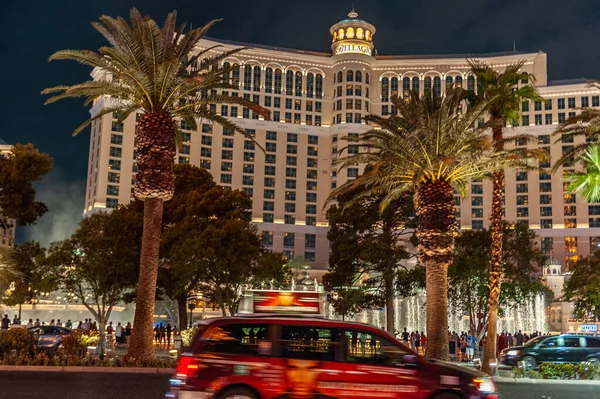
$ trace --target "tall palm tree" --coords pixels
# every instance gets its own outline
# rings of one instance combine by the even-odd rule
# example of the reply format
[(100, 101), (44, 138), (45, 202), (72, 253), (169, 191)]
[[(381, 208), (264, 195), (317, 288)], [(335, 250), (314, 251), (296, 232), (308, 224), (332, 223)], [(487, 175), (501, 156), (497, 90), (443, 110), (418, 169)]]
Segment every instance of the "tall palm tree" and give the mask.
[[(488, 102), (487, 109), (492, 130), (492, 139), (496, 151), (503, 151), (504, 147), (503, 127), (508, 123), (514, 126), (520, 125), (520, 112), (522, 102), (532, 100), (542, 101), (536, 89), (531, 85), (519, 85), (520, 81), (535, 82), (535, 78), (532, 74), (522, 71), (524, 60), (508, 66), (502, 73), (484, 63), (469, 59), (470, 71), (476, 78), (476, 91), (471, 92), (470, 99), (471, 103), (478, 104)], [(502, 245), (503, 239), (503, 212), (505, 181), (503, 168), (493, 171), (492, 207), (490, 218), (490, 227), (492, 238), (491, 258), (489, 268), (489, 284), (487, 342), (483, 364), (483, 371), (490, 373), (490, 364), (495, 363), (496, 353), (497, 321), (501, 286), (503, 275)]]
[(578, 156), (575, 160), (582, 163), (584, 171), (576, 171), (568, 174), (564, 177), (567, 182), (569, 182), (567, 189), (571, 192), (579, 194), (589, 202), (600, 202), (600, 144), (595, 144), (586, 149), (584, 153)]
[(110, 44), (95, 51), (83, 50), (61, 50), (52, 55), (49, 60), (74, 60), (108, 74), (108, 79), (92, 80), (70, 86), (57, 86), (44, 90), (42, 94), (54, 94), (45, 103), (52, 103), (63, 98), (84, 97), (86, 106), (103, 97), (106, 105), (98, 114), (81, 124), (73, 133), (79, 133), (94, 120), (112, 112), (119, 112), (118, 123), (137, 111), (143, 112), (136, 128), (138, 171), (135, 184), (135, 196), (144, 201), (144, 227), (134, 326), (128, 357), (140, 359), (152, 356), (152, 325), (154, 310), (163, 202), (172, 198), (174, 190), (174, 159), (176, 152), (176, 123), (182, 119), (193, 129), (197, 128), (196, 120), (200, 119), (214, 122), (243, 133), (241, 129), (209, 106), (214, 104), (233, 103), (249, 107), (268, 118), (267, 110), (240, 98), (219, 94), (222, 89), (238, 89), (229, 83), (229, 71), (220, 67), (220, 61), (242, 49), (238, 49), (210, 57), (209, 53), (214, 47), (198, 51), (196, 46), (216, 20), (212, 21), (203, 27), (184, 32), (185, 24), (176, 28), (176, 11), (168, 15), (162, 28), (152, 19), (143, 16), (134, 7), (130, 13), (130, 23), (123, 19), (103, 16), (93, 26)]
[(453, 259), (454, 243), (457, 227), (454, 211), (454, 190), (465, 195), (470, 180), (507, 166), (526, 166), (523, 160), (503, 151), (494, 151), (494, 146), (485, 132), (485, 127), (477, 127), (477, 121), (481, 118), (494, 97), (485, 100), (461, 113), (460, 109), (468, 93), (462, 89), (450, 89), (443, 98), (428, 93), (421, 98), (412, 92), (408, 102), (396, 97), (392, 100), (399, 113), (386, 118), (369, 114), (365, 120), (380, 127), (362, 134), (358, 142), (361, 152), (338, 159), (341, 168), (357, 164), (371, 165), (362, 175), (333, 191), (330, 200), (359, 186), (365, 188), (358, 196), (384, 195), (382, 207), (386, 207), (395, 199), (407, 192), (415, 192), (415, 203), (419, 224), (417, 231), (419, 260), (426, 268), (426, 276), (428, 357), (444, 360), (448, 358), (447, 270)]

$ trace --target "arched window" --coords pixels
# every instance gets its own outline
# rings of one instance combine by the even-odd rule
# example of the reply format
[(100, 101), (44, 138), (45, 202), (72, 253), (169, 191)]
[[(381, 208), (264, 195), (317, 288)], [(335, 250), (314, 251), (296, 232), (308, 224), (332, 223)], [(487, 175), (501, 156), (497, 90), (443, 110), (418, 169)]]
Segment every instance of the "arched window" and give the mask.
[(314, 74), (312, 73), (308, 73), (307, 78), (307, 82), (306, 91), (308, 99), (313, 97), (314, 89)]
[(451, 76), (447, 76), (445, 80), (446, 90), (452, 88), (453, 84), (453, 78)]
[(365, 82), (366, 84), (370, 84), (370, 77), (369, 73), (366, 73), (366, 77)]
[(371, 34), (370, 30), (366, 30), (365, 36), (366, 40), (370, 42), (371, 40)]
[(420, 92), (420, 81), (419, 77), (416, 77), (416, 76), (412, 78), (412, 89), (415, 93), (418, 96)]
[(265, 91), (266, 93), (270, 93), (272, 92), (273, 80), (273, 70), (270, 66), (266, 69), (265, 78)]
[(358, 27), (356, 31), (356, 38), (359, 39), (363, 39), (364, 37), (364, 32), (363, 28)]
[(457, 76), (455, 79), (455, 83), (456, 87), (462, 87), (463, 85), (463, 78), (461, 76)]
[(385, 102), (389, 101), (389, 79), (386, 77), (384, 77), (381, 82), (381, 99), (384, 103)]
[(439, 96), (441, 96), (441, 79), (439, 76), (435, 76), (433, 80), (433, 86), (434, 95)]
[(467, 78), (467, 90), (475, 91), (475, 79), (473, 75), (469, 75)]
[(409, 94), (410, 88), (410, 78), (408, 77), (404, 77), (402, 81), (402, 83), (403, 97), (405, 98), (409, 97), (410, 93)]
[(346, 31), (346, 35), (348, 39), (354, 38), (354, 29), (351, 27), (349, 27)]
[(425, 77), (424, 82), (424, 89), (426, 93), (431, 92), (432, 88), (432, 81), (431, 77), (427, 76), (429, 77)]
[(346, 81), (348, 82), (352, 82), (353, 80), (353, 72), (352, 70), (348, 70), (346, 73)]
[(392, 79), (391, 77), (391, 97), (398, 96), (398, 79), (397, 77), (393, 77)]
[(260, 91), (261, 77), (261, 67), (259, 66), (255, 66), (253, 72), (253, 91)]
[(222, 74), (224, 82), (229, 83), (231, 78), (231, 66), (229, 62), (224, 62), (223, 65), (223, 74)]
[(244, 74), (243, 89), (246, 90), (250, 90), (251, 88), (252, 74), (252, 66), (248, 65), (247, 64), (244, 68)]
[(342, 28), (341, 27), (338, 31), (338, 37), (340, 40), (344, 39), (344, 29)]
[(293, 83), (294, 75), (293, 71), (289, 70), (286, 73), (286, 84), (285, 88), (287, 96), (288, 95), (292, 95), (293, 93)]
[(343, 75), (342, 71), (339, 71), (337, 74), (337, 82), (340, 83), (341, 83), (343, 79)]
[(281, 94), (282, 88), (282, 70), (280, 69), (276, 69), (275, 72), (274, 86), (274, 90), (275, 94)]
[(356, 71), (355, 76), (355, 81), (358, 82), (362, 82), (362, 75), (361, 71)]
[(337, 31), (333, 33), (333, 41), (335, 42), (337, 39)]
[(302, 96), (303, 76), (302, 72), (301, 71), (297, 71), (295, 75), (295, 96)]
[(316, 97), (318, 99), (322, 99), (323, 95), (323, 77), (321, 74), (317, 74), (315, 79)]
[(232, 84), (236, 86), (239, 86), (240, 82), (240, 66), (237, 64), (233, 64), (232, 69)]

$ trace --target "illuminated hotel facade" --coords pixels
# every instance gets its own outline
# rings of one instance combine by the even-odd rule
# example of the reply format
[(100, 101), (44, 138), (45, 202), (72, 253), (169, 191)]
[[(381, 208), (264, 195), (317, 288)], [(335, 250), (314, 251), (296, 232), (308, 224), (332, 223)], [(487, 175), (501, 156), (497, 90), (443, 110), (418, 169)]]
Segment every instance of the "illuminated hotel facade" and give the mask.
[[(548, 82), (546, 53), (507, 53), (476, 55), (422, 56), (378, 56), (373, 44), (376, 27), (364, 21), (353, 11), (344, 19), (331, 27), (332, 53), (284, 49), (255, 45), (222, 61), (233, 67), (232, 80), (240, 88), (229, 93), (248, 99), (270, 110), (272, 120), (267, 122), (246, 107), (218, 106), (214, 109), (247, 130), (266, 151), (262, 152), (252, 141), (219, 126), (200, 122), (195, 132), (182, 122), (183, 144), (176, 158), (177, 163), (188, 163), (206, 168), (222, 186), (245, 191), (253, 197), (252, 216), (262, 235), (265, 245), (290, 257), (303, 257), (320, 269), (327, 269), (329, 250), (327, 237), (326, 200), (330, 190), (361, 174), (361, 166), (338, 171), (332, 165), (335, 153), (346, 145), (342, 137), (357, 136), (370, 128), (361, 121), (369, 113), (386, 115), (394, 112), (391, 96), (407, 96), (407, 90), (443, 92), (450, 85), (474, 88), (474, 78), (470, 76), (467, 58), (479, 59), (500, 70), (523, 59), (523, 70), (535, 74), (537, 88), (545, 101), (522, 103), (522, 126), (505, 129), (506, 134), (528, 133), (538, 138), (535, 143), (519, 142), (515, 145), (547, 149), (554, 160), (580, 140), (559, 142), (551, 135), (559, 123), (586, 107), (600, 107), (600, 90), (590, 87), (583, 81)], [(563, 267), (600, 245), (600, 205), (588, 203), (564, 191), (561, 168), (556, 174), (516, 171), (506, 171), (506, 220), (526, 223), (539, 235), (542, 248), (561, 262)], [(132, 115), (120, 125), (112, 115), (106, 115), (92, 124), (84, 214), (130, 202), (136, 173), (134, 139), (136, 115)], [(488, 227), (491, 204), (491, 181), (472, 182), (468, 198), (456, 198), (456, 212), (462, 230)], [(221, 45), (207, 53), (214, 55), (245, 45), (207, 38), (200, 43), (200, 49)], [(99, 99), (91, 110), (92, 116), (108, 104), (109, 99)], [(92, 74), (96, 80), (108, 78), (103, 72), (95, 70)], [(350, 154), (359, 150), (356, 146), (348, 146)]]

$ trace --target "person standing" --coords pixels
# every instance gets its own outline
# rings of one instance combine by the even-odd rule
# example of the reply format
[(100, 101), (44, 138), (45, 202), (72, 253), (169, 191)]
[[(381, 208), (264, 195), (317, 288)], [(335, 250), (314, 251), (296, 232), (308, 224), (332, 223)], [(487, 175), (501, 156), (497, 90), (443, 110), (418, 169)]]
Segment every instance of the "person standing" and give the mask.
[(34, 323), (34, 327), (39, 327), (40, 325), (40, 323), (39, 318), (36, 318), (36, 321)]
[(514, 346), (514, 341), (513, 337), (511, 333), (508, 333), (507, 337), (506, 338), (506, 344), (507, 348)]
[(166, 331), (167, 347), (170, 347), (171, 340), (172, 328), (169, 322), (166, 327)]
[(166, 333), (164, 324), (161, 321), (159, 329), (160, 333), (160, 338), (159, 340), (161, 345), (163, 345), (166, 341), (165, 333), (166, 335)]
[(473, 362), (475, 343), (475, 338), (472, 333), (470, 330), (466, 338), (466, 348), (467, 362)]
[(117, 345), (122, 343), (123, 332), (123, 328), (120, 322), (119, 322), (115, 329), (115, 337), (116, 343)]
[(420, 335), (421, 350), (422, 350), (423, 355), (424, 355), (426, 351), (426, 347), (427, 339), (423, 331), (422, 331)]
[(114, 329), (111, 321), (109, 324), (106, 328), (108, 348), (112, 348), (113, 338)]
[(26, 326), (27, 328), (31, 328), (34, 327), (33, 319), (29, 319), (29, 320)]
[(131, 323), (129, 322), (128, 322), (125, 328), (126, 343), (129, 344), (129, 340), (131, 335), (132, 329)]
[(416, 331), (414, 337), (414, 344), (416, 353), (419, 354), (420, 346), (420, 342), (421, 338), (419, 333), (420, 332)]
[(158, 344), (159, 342), (160, 336), (160, 332), (159, 325), (157, 324), (154, 329), (155, 337), (155, 343)]
[(56, 326), (62, 326), (62, 323), (60, 319), (58, 319), (56, 323)]
[(498, 338), (498, 353), (502, 352), (505, 348), (506, 350), (506, 336), (503, 330)]
[(9, 329), (10, 324), (10, 320), (7, 314), (5, 314), (3, 319), (1, 321), (1, 329), (5, 330)]
[(407, 332), (407, 328), (405, 327), (403, 332), (402, 333), (402, 340), (404, 344), (408, 347), (409, 347), (409, 333)]
[(12, 324), (15, 325), (20, 325), (20, 320), (16, 314), (13, 319), (13, 320)]
[(70, 319), (69, 318), (65, 324), (65, 327), (71, 329), (72, 327), (72, 323)]
[(55, 326), (55, 320), (53, 319), (52, 318), (49, 325), (51, 326)]
[(516, 345), (519, 346), (523, 345), (523, 335), (520, 329), (516, 335), (515, 333), (515, 337)]

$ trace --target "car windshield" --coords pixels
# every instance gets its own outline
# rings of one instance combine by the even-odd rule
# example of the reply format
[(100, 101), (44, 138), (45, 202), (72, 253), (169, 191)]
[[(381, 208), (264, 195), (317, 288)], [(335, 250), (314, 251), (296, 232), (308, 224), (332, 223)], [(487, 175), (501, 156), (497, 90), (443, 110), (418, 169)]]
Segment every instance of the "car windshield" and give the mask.
[(535, 338), (528, 341), (523, 345), (526, 346), (534, 346), (541, 342), (543, 340), (549, 337), (547, 336), (539, 336)]

